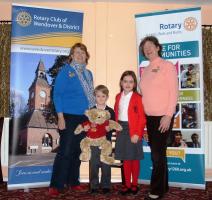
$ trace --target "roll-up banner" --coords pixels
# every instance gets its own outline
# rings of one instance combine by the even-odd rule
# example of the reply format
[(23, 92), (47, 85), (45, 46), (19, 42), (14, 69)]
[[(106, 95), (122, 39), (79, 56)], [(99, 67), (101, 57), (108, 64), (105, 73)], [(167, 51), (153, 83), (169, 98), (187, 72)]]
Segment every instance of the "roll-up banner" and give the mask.
[(8, 180), (8, 161), (9, 145), (9, 122), (10, 118), (8, 117), (4, 117), (3, 124), (2, 132), (0, 140), (1, 144), (1, 148), (0, 150), (1, 154), (0, 158), (1, 156), (1, 166), (0, 166), (2, 171), (3, 181), (7, 182)]
[[(168, 161), (169, 181), (170, 185), (183, 187), (186, 188), (205, 188), (205, 175), (204, 152), (204, 135), (203, 124), (204, 120), (203, 109), (203, 75), (202, 52), (201, 11), (201, 7), (197, 7), (193, 8), (187, 8), (175, 10), (168, 10), (148, 13), (138, 14), (135, 15), (137, 35), (137, 49), (139, 49), (140, 41), (146, 36), (152, 35), (158, 38), (163, 47), (162, 52), (162, 57), (167, 60), (171, 61), (175, 66), (178, 73), (179, 93), (179, 97), (175, 116), (174, 127), (168, 141), (168, 148), (167, 153)], [(141, 169), (139, 178), (140, 182), (149, 183), (152, 167), (149, 145), (144, 142), (145, 158), (141, 162)], [(138, 52), (138, 68), (140, 76), (142, 77), (142, 70), (150, 63)]]
[(48, 69), (53, 66), (60, 56), (69, 54), (70, 47), (77, 42), (81, 42), (82, 38), (83, 18), (83, 13), (78, 11), (71, 11), (32, 6), (13, 4), (12, 9), (12, 31), (11, 54), (10, 102), (10, 111), (11, 115), (9, 137), (10, 137), (9, 154), (9, 164), (8, 189), (36, 187), (48, 185), (51, 177), (52, 170), (52, 166), (57, 148), (59, 143), (59, 136), (56, 123), (49, 120), (46, 117), (49, 111), (48, 106), (51, 101), (51, 80), (47, 73)]

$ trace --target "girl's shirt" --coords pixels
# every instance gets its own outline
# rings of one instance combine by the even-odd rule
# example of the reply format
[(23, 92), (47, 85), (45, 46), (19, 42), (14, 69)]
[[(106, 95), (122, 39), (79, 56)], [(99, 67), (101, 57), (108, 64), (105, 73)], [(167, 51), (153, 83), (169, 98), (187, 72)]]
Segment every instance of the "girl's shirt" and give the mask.
[(119, 113), (118, 120), (123, 121), (128, 121), (128, 108), (131, 97), (133, 93), (134, 92), (131, 92), (126, 95), (125, 96), (124, 92), (122, 92), (120, 101), (119, 106)]
[(142, 74), (141, 75), (141, 80), (139, 84), (139, 86), (141, 90), (144, 108), (146, 114), (150, 116), (161, 116), (166, 115), (171, 116), (175, 113), (178, 95), (178, 83), (176, 69), (174, 65), (170, 62), (159, 57), (154, 60), (155, 61), (150, 62), (149, 66), (145, 68)]

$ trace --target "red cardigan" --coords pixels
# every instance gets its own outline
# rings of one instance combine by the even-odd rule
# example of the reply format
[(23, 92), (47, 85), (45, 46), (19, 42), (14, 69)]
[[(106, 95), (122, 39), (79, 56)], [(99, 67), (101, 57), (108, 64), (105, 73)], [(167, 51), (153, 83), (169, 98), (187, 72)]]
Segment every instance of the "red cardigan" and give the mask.
[[(142, 101), (142, 97), (137, 92), (133, 92), (133, 93), (130, 100), (128, 110), (128, 114), (129, 132), (131, 137), (134, 135), (138, 135), (140, 140), (142, 137), (144, 132), (144, 128), (146, 124), (146, 118), (144, 112)], [(118, 121), (119, 109), (119, 104), (121, 96), (122, 93), (118, 93), (116, 97), (115, 104), (114, 108), (116, 121)]]

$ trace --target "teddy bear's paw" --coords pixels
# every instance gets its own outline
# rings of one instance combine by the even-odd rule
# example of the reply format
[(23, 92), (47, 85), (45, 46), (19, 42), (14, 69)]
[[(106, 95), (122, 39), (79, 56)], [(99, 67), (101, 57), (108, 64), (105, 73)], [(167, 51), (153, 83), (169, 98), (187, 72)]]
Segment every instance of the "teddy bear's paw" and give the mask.
[(123, 130), (122, 126), (119, 125), (119, 128), (118, 126), (117, 131), (122, 131)]
[(114, 163), (115, 161), (113, 157), (105, 156), (101, 155), (100, 158), (101, 162), (103, 162), (109, 165), (115, 164)]
[(79, 158), (81, 159), (79, 160), (86, 162), (90, 160), (90, 157), (88, 153), (81, 153)]
[(109, 120), (109, 126), (112, 131), (113, 129), (117, 131), (122, 131), (123, 129), (121, 125), (115, 121), (113, 120)]

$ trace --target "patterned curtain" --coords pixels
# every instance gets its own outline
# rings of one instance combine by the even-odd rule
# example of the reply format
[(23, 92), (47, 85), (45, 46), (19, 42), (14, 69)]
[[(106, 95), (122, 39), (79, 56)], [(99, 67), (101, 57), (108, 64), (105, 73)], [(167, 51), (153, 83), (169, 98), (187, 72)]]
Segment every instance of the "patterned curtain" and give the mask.
[(9, 115), (9, 90), (10, 84), (9, 86), (10, 60), (10, 54), (11, 34), (11, 22), (7, 21), (0, 21), (0, 117), (8, 117)]
[(203, 74), (204, 80), (204, 112), (205, 121), (212, 121), (212, 26), (203, 26), (202, 32), (203, 36), (203, 62), (204, 70)]

